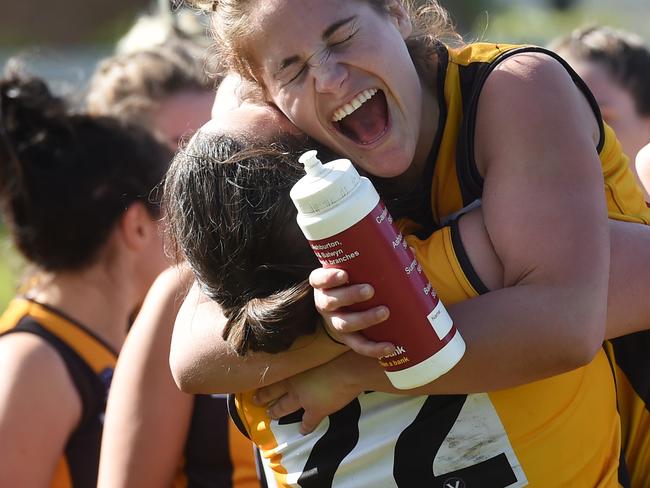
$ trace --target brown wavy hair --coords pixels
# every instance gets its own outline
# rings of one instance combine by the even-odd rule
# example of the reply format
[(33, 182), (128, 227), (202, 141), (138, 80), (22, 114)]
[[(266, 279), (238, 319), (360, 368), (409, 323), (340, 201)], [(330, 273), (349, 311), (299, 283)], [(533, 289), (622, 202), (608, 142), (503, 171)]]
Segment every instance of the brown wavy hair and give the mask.
[[(213, 35), (216, 41), (212, 49), (220, 61), (220, 66), (225, 72), (234, 71), (249, 79), (256, 80), (254, 70), (250, 63), (250, 54), (247, 50), (245, 41), (250, 29), (250, 23), (254, 6), (261, 0), (190, 0), (189, 3), (199, 8), (207, 9), (213, 12)], [(409, 0), (399, 0), (406, 7), (414, 27), (413, 33), (406, 42), (415, 64), (421, 72), (429, 70), (431, 61), (439, 44), (444, 43), (457, 45), (462, 44), (462, 38), (456, 31), (448, 12), (435, 0), (428, 0), (416, 2)], [(384, 14), (389, 12), (390, 0), (358, 0), (365, 1)]]
[(319, 319), (313, 301), (313, 291), (307, 280), (310, 272), (320, 265), (296, 223), (296, 210), (289, 196), (290, 187), (305, 173), (296, 159), (305, 147), (305, 138), (286, 137), (280, 142), (266, 146), (253, 146), (247, 141), (231, 137), (200, 133), (177, 154), (166, 177), (164, 188), (164, 206), (172, 253), (189, 263), (205, 293), (222, 307), (227, 320), (223, 335), (237, 353), (243, 355), (249, 350), (273, 353), (288, 349), (297, 337), (315, 332)]

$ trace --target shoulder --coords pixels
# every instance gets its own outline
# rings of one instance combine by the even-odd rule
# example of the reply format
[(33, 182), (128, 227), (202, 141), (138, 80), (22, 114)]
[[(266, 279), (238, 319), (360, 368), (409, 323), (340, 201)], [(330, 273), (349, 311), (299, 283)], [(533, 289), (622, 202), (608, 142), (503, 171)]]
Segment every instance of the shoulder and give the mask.
[[(524, 150), (533, 138), (547, 142), (557, 137), (575, 137), (596, 147), (600, 137), (600, 127), (590, 103), (574, 82), (569, 72), (558, 60), (543, 52), (519, 52), (505, 59), (497, 65), (487, 78), (479, 99), (477, 117), (477, 138), (484, 156), (491, 158), (502, 157), (504, 152), (514, 150), (519, 143)], [(476, 159), (480, 166), (482, 158), (480, 152)], [(502, 144), (504, 138), (508, 140), (508, 145)]]
[[(503, 107), (510, 111), (514, 108), (523, 108), (537, 112), (560, 108), (560, 103), (569, 100), (577, 101), (580, 91), (575, 85), (568, 70), (556, 59), (543, 52), (519, 52), (508, 57), (496, 65), (488, 77), (481, 93), (480, 103), (492, 108)], [(514, 107), (507, 105), (504, 101), (517, 103)], [(550, 105), (539, 102), (555, 101)]]
[[(1, 412), (3, 416), (9, 412), (26, 419), (34, 415), (40, 418), (46, 417), (64, 424), (75, 425), (81, 417), (82, 409), (81, 400), (63, 360), (57, 351), (42, 338), (30, 333), (19, 332), (6, 335), (0, 338), (0, 369), (2, 373), (0, 381), (0, 398)], [(48, 412), (43, 411), (43, 398), (56, 399), (56, 401), (47, 401)]]
[(67, 442), (80, 420), (82, 410), (81, 401), (63, 362), (56, 351), (38, 336), (23, 332), (17, 332), (0, 337), (0, 435), (0, 476), (9, 486), (44, 486), (48, 485)]

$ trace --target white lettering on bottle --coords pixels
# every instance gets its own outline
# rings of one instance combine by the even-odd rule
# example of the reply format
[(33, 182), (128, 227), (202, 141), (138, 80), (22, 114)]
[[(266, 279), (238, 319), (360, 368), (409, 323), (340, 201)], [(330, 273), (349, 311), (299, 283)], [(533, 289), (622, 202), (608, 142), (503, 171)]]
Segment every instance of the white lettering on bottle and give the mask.
[(385, 208), (384, 209), (380, 215), (376, 217), (376, 221), (379, 225), (380, 224), (387, 218), (388, 214), (388, 210), (389, 209)]
[(393, 248), (397, 248), (401, 244), (403, 239), (403, 235), (400, 233), (396, 236), (395, 240), (392, 241)]
[(383, 356), (379, 359), (388, 359), (402, 354), (406, 354), (406, 349), (402, 346), (396, 346), (395, 351), (389, 355)]
[(323, 250), (330, 249), (334, 247), (340, 246), (342, 245), (340, 241), (336, 240), (337, 241), (333, 241), (322, 244), (310, 243), (311, 248), (314, 250)]
[(417, 261), (418, 260), (414, 259), (413, 260), (408, 267), (404, 268), (405, 271), (407, 275), (410, 275), (416, 267), (417, 265)]

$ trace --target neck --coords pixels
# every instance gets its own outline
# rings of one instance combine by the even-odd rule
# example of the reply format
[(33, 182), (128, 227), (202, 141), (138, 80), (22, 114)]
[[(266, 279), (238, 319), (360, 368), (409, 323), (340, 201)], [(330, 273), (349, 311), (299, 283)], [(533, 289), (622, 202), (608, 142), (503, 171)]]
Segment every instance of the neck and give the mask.
[(391, 178), (391, 185), (394, 189), (398, 187), (400, 192), (411, 191), (422, 183), (423, 175), (426, 169), (428, 157), (430, 153), (434, 143), (439, 124), (439, 119), (440, 109), (437, 96), (437, 89), (435, 84), (436, 76), (436, 68), (427, 76), (421, 78), (422, 94), (422, 110), (420, 120), (420, 131), (412, 163), (406, 172), (396, 178)]
[(101, 263), (84, 270), (70, 273), (60, 272), (44, 275), (39, 281), (38, 285), (28, 293), (29, 297), (41, 303), (54, 307), (80, 323), (116, 350), (119, 351), (125, 338), (130, 319), (137, 305), (133, 300), (134, 292), (131, 287), (115, 279), (116, 277)]

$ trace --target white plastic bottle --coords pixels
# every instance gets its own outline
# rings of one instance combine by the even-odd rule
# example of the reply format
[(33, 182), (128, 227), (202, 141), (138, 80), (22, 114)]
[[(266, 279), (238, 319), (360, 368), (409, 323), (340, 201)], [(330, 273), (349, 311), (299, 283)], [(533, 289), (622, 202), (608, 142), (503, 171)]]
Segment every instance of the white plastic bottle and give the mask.
[(291, 190), (291, 197), (298, 210), (298, 223), (323, 267), (345, 269), (352, 283), (370, 283), (376, 291), (373, 298), (347, 310), (364, 310), (379, 305), (386, 305), (390, 311), (390, 319), (362, 331), (364, 335), (373, 341), (388, 341), (396, 345), (396, 352), (379, 360), (392, 384), (398, 389), (410, 389), (429, 383), (448, 371), (461, 359), (465, 351), (465, 343), (406, 242), (372, 184), (367, 178), (360, 176), (349, 160), (339, 159), (324, 165), (318, 160), (316, 151), (308, 151), (299, 158), (307, 173)]

